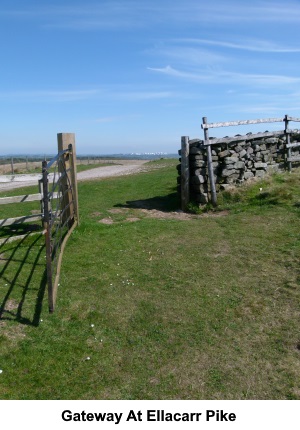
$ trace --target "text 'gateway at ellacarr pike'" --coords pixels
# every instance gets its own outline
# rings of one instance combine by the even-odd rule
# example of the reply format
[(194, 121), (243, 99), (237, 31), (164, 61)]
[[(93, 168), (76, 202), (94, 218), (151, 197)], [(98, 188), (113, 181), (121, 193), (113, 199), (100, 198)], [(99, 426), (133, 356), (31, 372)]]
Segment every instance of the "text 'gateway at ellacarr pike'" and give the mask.
[(160, 422), (165, 421), (167, 422), (192, 421), (196, 422), (201, 420), (210, 421), (216, 421), (231, 422), (236, 420), (236, 414), (231, 412), (226, 412), (222, 410), (206, 410), (205, 413), (199, 412), (167, 412), (163, 410), (147, 410), (146, 412), (130, 410), (127, 414), (114, 412), (105, 413), (107, 412), (87, 412), (83, 411), (79, 412), (73, 412), (69, 410), (64, 410), (62, 413), (62, 419), (65, 421), (72, 421), (76, 422), (81, 421), (86, 421), (113, 422), (114, 424), (118, 424), (122, 421), (135, 421), (140, 422), (145, 421)]

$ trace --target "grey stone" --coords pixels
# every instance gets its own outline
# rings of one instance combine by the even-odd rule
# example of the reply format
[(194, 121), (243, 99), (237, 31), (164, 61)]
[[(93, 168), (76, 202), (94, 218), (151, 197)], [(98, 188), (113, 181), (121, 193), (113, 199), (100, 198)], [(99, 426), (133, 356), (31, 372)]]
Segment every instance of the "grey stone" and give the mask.
[(280, 139), (276, 138), (266, 138), (265, 141), (267, 144), (274, 144), (278, 143), (278, 140)]
[(227, 157), (226, 159), (225, 157), (225, 161), (224, 159), (226, 165), (231, 164), (233, 164), (237, 162), (238, 160), (238, 158), (236, 157)]
[(202, 160), (196, 160), (194, 164), (195, 167), (203, 167), (207, 165), (206, 161)]
[(203, 169), (197, 169), (194, 171), (194, 175), (197, 176), (201, 175), (204, 176), (206, 175), (206, 168), (201, 168)]
[(242, 158), (246, 156), (247, 154), (247, 152), (244, 148), (239, 154), (240, 158)]
[(197, 160), (204, 160), (204, 156), (203, 154), (199, 154), (193, 155), (193, 153), (190, 157), (191, 162), (192, 161)]
[(222, 174), (221, 172), (222, 177), (227, 177), (232, 175), (236, 173), (237, 172), (233, 169), (223, 169)]
[(244, 179), (246, 179), (246, 180), (251, 178), (255, 176), (254, 175), (252, 172), (248, 171), (244, 173)]
[(194, 184), (202, 184), (206, 181), (205, 180), (204, 176), (200, 175), (196, 175), (198, 176), (193, 176), (191, 179), (191, 183)]
[(256, 169), (262, 169), (266, 170), (267, 168), (267, 163), (257, 162), (258, 163), (254, 163), (255, 170)]
[(218, 155), (220, 159), (227, 157), (229, 154), (230, 156), (230, 154), (229, 150), (225, 150), (221, 152), (220, 151)]
[(245, 169), (245, 163), (242, 161), (237, 161), (239, 162), (235, 163), (234, 168), (237, 169)]
[(189, 154), (201, 154), (201, 150), (199, 148), (195, 147), (191, 147), (189, 152), (191, 153)]

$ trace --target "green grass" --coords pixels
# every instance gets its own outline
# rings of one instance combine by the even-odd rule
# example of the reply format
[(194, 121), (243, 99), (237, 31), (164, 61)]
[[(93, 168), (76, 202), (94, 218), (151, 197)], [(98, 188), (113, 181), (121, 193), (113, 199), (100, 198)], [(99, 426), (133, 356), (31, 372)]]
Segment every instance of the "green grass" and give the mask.
[(299, 377), (300, 341), (299, 316), (300, 293), (299, 260), (300, 252), (299, 227), (300, 173), (275, 176), (265, 181), (220, 196), (220, 211), (184, 217), (176, 211), (179, 205), (176, 193), (176, 160), (161, 160), (150, 163), (148, 172), (112, 179), (79, 183), (80, 225), (73, 233), (65, 250), (56, 310), (52, 316), (48, 314), (45, 290), (43, 238), (38, 235), (5, 245), (0, 250), (0, 305), (2, 309), (0, 340), (0, 398), (5, 399), (300, 399)]

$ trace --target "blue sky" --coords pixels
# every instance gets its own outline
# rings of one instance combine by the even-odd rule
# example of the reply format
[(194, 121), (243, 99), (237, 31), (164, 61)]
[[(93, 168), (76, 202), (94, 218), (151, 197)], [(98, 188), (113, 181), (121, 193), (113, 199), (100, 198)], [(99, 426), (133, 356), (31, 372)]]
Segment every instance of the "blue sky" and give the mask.
[[(180, 136), (202, 137), (201, 121), (204, 115), (212, 122), (291, 115), (300, 118), (300, 42), (297, 36), (300, 23), (300, 1), (283, 1), (191, 0), (109, 0), (0, 0), (0, 40), (1, 52), (0, 77), (0, 154), (13, 154), (52, 153), (56, 151), (56, 133), (61, 132), (75, 132), (78, 153), (103, 154), (139, 152), (161, 152), (176, 153), (180, 146)], [(252, 131), (248, 129), (214, 129), (210, 135), (221, 136)], [(261, 125), (262, 130), (278, 128), (279, 124)]]

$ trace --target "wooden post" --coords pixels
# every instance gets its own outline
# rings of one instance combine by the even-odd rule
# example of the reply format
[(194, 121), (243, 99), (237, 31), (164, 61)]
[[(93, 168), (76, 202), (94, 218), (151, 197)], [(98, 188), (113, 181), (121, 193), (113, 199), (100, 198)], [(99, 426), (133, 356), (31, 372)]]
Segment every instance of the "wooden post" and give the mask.
[[(71, 170), (70, 165), (70, 154), (66, 153), (64, 156), (64, 167), (59, 162), (59, 172), (64, 175), (61, 182), (62, 192), (62, 205), (61, 209), (63, 213), (62, 221), (64, 225), (68, 220), (69, 228), (71, 225), (72, 217), (72, 213), (75, 212), (75, 203), (73, 207), (72, 191), (69, 184), (73, 187), (72, 180)], [(70, 144), (72, 145), (72, 152), (74, 147), (75, 154), (75, 133), (57, 133), (58, 149), (59, 152), (68, 149)]]
[(14, 164), (13, 157), (11, 157), (11, 173), (13, 176), (14, 172)]
[[(217, 200), (215, 184), (212, 162), (211, 145), (207, 145), (207, 159), (208, 173), (211, 191), (211, 201), (213, 206), (217, 206)], [(204, 127), (204, 137), (205, 141), (209, 141), (209, 136), (208, 129)], [(203, 116), (203, 124), (207, 124), (207, 118)]]
[[(290, 134), (287, 132), (289, 123), (288, 116), (289, 115), (285, 115), (285, 120), (284, 118), (285, 123), (285, 127), (286, 141), (286, 146), (287, 146), (290, 144)], [(291, 148), (289, 147), (287, 147), (287, 160), (291, 158)], [(292, 162), (290, 161), (288, 161), (288, 171), (291, 172), (292, 170)]]
[(190, 196), (190, 192), (189, 188), (190, 184), (190, 180), (189, 175), (190, 177), (189, 164), (189, 137), (187, 136), (182, 136), (181, 139), (181, 207), (183, 211), (185, 211), (189, 202)]

